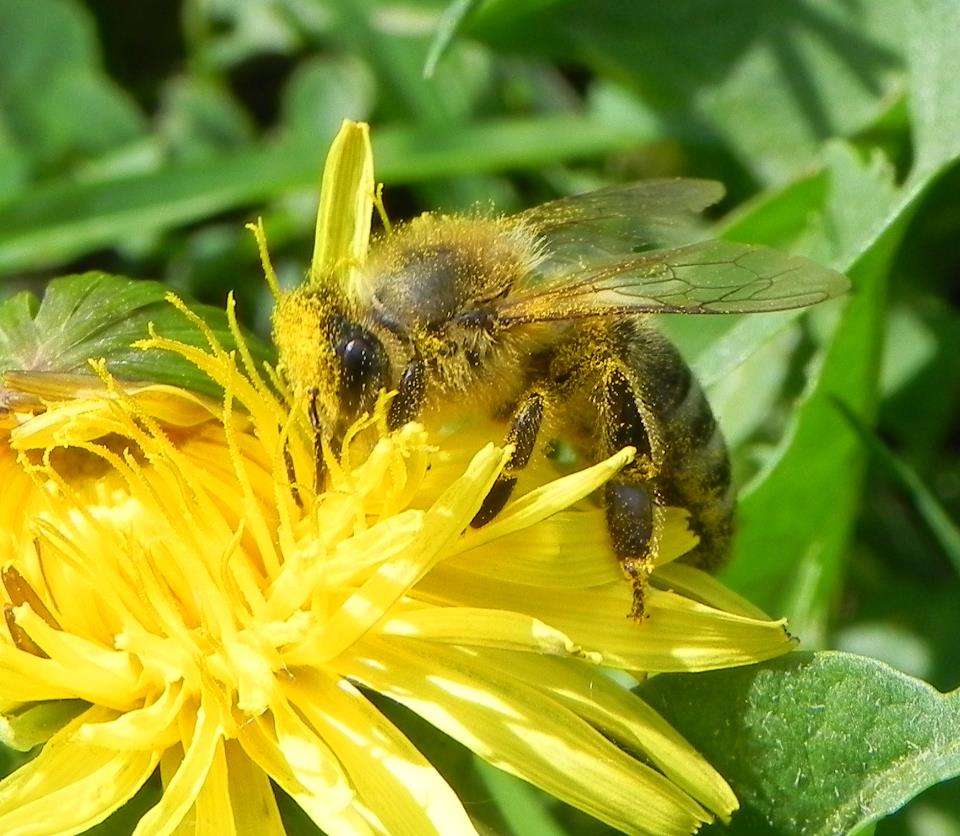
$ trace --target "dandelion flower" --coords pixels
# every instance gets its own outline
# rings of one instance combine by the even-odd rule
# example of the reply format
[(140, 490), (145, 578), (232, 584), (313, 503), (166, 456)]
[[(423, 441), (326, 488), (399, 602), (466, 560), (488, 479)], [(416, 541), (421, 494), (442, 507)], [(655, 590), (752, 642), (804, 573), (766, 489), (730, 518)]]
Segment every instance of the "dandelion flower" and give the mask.
[(351, 429), (341, 457), (322, 450), (323, 480), (305, 403), (276, 374), (253, 363), (229, 307), (227, 311), (239, 351), (228, 353), (203, 321), (172, 300), (208, 339), (206, 350), (154, 333), (138, 345), (187, 359), (223, 389), (219, 402), (170, 386), (120, 384), (100, 362), (94, 382), (47, 381), (42, 374), (7, 375), (0, 424), (2, 590), (7, 630), (0, 630), (0, 736), (19, 749), (40, 745), (36, 756), (0, 782), (0, 833), (78, 834), (121, 808), (158, 769), (164, 793), (138, 822), (135, 833), (283, 833), (274, 784), (328, 834), (476, 833), (462, 802), (437, 770), (370, 698), (377, 693), (409, 708), (486, 760), (627, 833), (680, 834), (733, 812), (737, 802), (722, 778), (649, 707), (606, 675), (601, 665), (639, 672), (701, 670), (767, 659), (791, 648), (781, 622), (770, 621), (703, 573), (672, 562), (694, 544), (681, 511), (670, 514), (642, 625), (626, 618), (632, 594), (606, 549), (603, 514), (585, 499), (631, 459), (629, 449), (585, 470), (558, 478), (544, 459), (533, 463), (512, 504), (482, 530), (468, 526), (509, 457), (481, 422), (446, 434), (414, 424), (386, 433), (384, 397), (373, 416)]

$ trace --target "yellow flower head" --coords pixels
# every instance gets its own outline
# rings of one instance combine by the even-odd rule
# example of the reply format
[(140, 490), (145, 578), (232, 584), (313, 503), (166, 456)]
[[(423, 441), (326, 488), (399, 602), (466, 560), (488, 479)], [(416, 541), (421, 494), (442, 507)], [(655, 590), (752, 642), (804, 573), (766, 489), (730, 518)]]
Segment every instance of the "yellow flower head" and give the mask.
[[(377, 693), (411, 709), (485, 759), (628, 833), (687, 834), (716, 814), (727, 819), (737, 804), (725, 782), (651, 709), (604, 674), (599, 665), (646, 671), (697, 670), (748, 663), (787, 651), (791, 643), (783, 630), (698, 570), (671, 563), (693, 544), (681, 513), (671, 514), (642, 625), (624, 617), (631, 595), (606, 547), (603, 513), (583, 500), (631, 460), (629, 449), (589, 469), (557, 479), (546, 461), (533, 462), (514, 502), (481, 530), (468, 526), (510, 453), (483, 440), (483, 425), (440, 435), (414, 423), (387, 434), (384, 397), (373, 416), (350, 429), (341, 458), (318, 449), (303, 401), (246, 354), (231, 304), (228, 314), (240, 351), (228, 354), (209, 330), (207, 351), (153, 334), (140, 345), (185, 357), (222, 387), (224, 397), (215, 403), (171, 386), (122, 386), (99, 365), (99, 383), (8, 374), (0, 426), (0, 542), (6, 631), (0, 630), (2, 737), (19, 749), (42, 744), (39, 754), (0, 783), (0, 833), (68, 834), (88, 829), (128, 801), (159, 767), (163, 796), (138, 822), (136, 833), (283, 833), (271, 781), (285, 791), (326, 834), (476, 832), (463, 804), (439, 773), (370, 698)], [(348, 255), (361, 236), (341, 231)]]

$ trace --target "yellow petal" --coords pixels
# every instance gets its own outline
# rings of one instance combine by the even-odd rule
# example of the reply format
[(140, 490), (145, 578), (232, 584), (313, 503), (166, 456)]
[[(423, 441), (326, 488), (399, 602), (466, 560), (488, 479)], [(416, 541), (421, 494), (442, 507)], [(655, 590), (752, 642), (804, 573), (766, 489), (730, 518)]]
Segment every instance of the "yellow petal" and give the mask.
[(556, 479), (541, 487), (531, 491), (509, 504), (494, 521), (481, 528), (470, 531), (463, 538), (457, 551), (463, 551), (530, 527), (585, 497), (601, 486), (634, 458), (634, 449), (627, 448), (602, 462), (573, 474)]
[(16, 833), (22, 836), (80, 833), (103, 820), (131, 798), (155, 770), (159, 757), (153, 750), (117, 752), (77, 742), (76, 731), (85, 722), (100, 722), (116, 715), (101, 708), (93, 707), (69, 724), (47, 742), (36, 757), (0, 782), (0, 833)]
[(65, 670), (69, 670), (76, 680), (73, 696), (95, 703), (120, 708), (128, 708), (138, 692), (139, 676), (133, 660), (126, 653), (105, 648), (101, 645), (74, 634), (53, 628), (26, 605), (14, 608), (16, 621), (49, 656), (52, 661)]
[(185, 747), (184, 754), (170, 780), (166, 782), (161, 800), (142, 817), (134, 831), (135, 836), (165, 836), (172, 833), (191, 809), (206, 780), (222, 738), (223, 731), (219, 721), (219, 713), (210, 711), (208, 706), (202, 704), (196, 711), (196, 719), (191, 736)]
[(557, 699), (591, 724), (629, 749), (641, 752), (662, 772), (704, 806), (725, 820), (737, 809), (738, 803), (732, 791), (720, 775), (654, 710), (599, 669), (571, 664), (563, 660), (528, 654), (484, 652), (484, 657), (488, 662), (534, 686), (544, 687)]
[(441, 564), (416, 587), (419, 595), (432, 602), (458, 606), (500, 608), (527, 613), (565, 634), (588, 652), (600, 654), (605, 665), (633, 670), (654, 671), (703, 670), (754, 663), (787, 652), (793, 645), (782, 621), (760, 620), (729, 613), (651, 587), (646, 591), (645, 604), (647, 616), (640, 624), (626, 617), (630, 606), (630, 587), (624, 580), (591, 589), (543, 589), (461, 573)]
[(589, 656), (566, 635), (552, 627), (526, 615), (508, 610), (485, 609), (462, 607), (421, 607), (390, 618), (376, 629), (383, 636), (413, 638), (425, 641), (449, 643), (470, 646), (525, 651), (559, 656), (582, 657)]
[(337, 287), (344, 287), (358, 266), (362, 265), (366, 257), (371, 225), (375, 184), (368, 126), (345, 119), (331, 147), (324, 167), (319, 208), (317, 216), (314, 251), (309, 274), (309, 283), (314, 285), (329, 283)]
[(288, 690), (293, 702), (317, 731), (331, 746), (353, 782), (361, 801), (374, 810), (388, 833), (398, 836), (455, 836), (460, 833), (475, 836), (476, 832), (457, 796), (437, 771), (401, 733), (350, 683), (313, 672), (295, 677)]
[(206, 777), (191, 809), (182, 820), (175, 833), (185, 836), (234, 836), (239, 833), (235, 819), (231, 795), (223, 740), (219, 739)]
[[(85, 398), (52, 405), (44, 412), (31, 417), (11, 432), (10, 445), (14, 450), (43, 449), (57, 445), (68, 446), (100, 438), (122, 427), (123, 423), (116, 394), (105, 390), (94, 390)], [(220, 410), (219, 404), (189, 392), (170, 386), (156, 384), (147, 386), (129, 387), (127, 394), (143, 413), (176, 427), (189, 428), (211, 422)]]
[(238, 739), (248, 756), (276, 782), (328, 836), (349, 836), (371, 832), (363, 817), (354, 805), (355, 794), (338, 761), (325, 742), (287, 705), (276, 704), (272, 710), (273, 727), (262, 717), (239, 728)]
[(368, 637), (364, 642), (371, 655), (342, 661), (343, 673), (408, 707), (491, 763), (534, 784), (626, 833), (668, 836), (691, 833), (710, 817), (699, 805), (660, 774), (630, 757), (557, 701), (513, 677), (485, 664), (483, 654), (449, 646), (425, 645), (413, 652), (411, 643)]
[(381, 565), (373, 576), (343, 602), (328, 622), (322, 634), (285, 653), (287, 665), (320, 664), (335, 658), (380, 620), (389, 606), (398, 600), (449, 551), (451, 545), (473, 517), (506, 461), (507, 453), (489, 444), (475, 456), (463, 477), (450, 486), (426, 514), (423, 530), (403, 553), (388, 563)]
[(726, 586), (714, 576), (694, 567), (681, 563), (674, 563), (657, 569), (651, 580), (659, 588), (675, 592), (702, 602), (712, 607), (749, 618), (765, 620), (770, 618), (761, 609), (745, 599)]
[[(497, 539), (479, 543), (464, 537), (461, 551), (447, 561), (446, 565), (470, 573), (495, 578), (509, 578), (511, 582), (535, 587), (580, 589), (607, 583), (623, 577), (611, 547), (604, 512), (601, 508), (582, 508), (560, 511), (530, 527), (507, 533)], [(658, 564), (671, 561), (691, 550), (697, 541), (686, 525), (687, 514), (679, 509), (667, 508), (664, 534), (659, 549)]]
[[(272, 786), (266, 774), (250, 760), (237, 741), (229, 740), (224, 743), (229, 782), (230, 796), (236, 830), (238, 834), (255, 834), (259, 836), (283, 836), (286, 832), (277, 805)], [(210, 829), (211, 836), (217, 836), (218, 830)]]
[(99, 723), (87, 723), (78, 730), (78, 739), (88, 745), (118, 750), (137, 749), (161, 749), (175, 744), (180, 739), (175, 721), (185, 702), (184, 689), (176, 682), (166, 689), (158, 698), (144, 708), (127, 711), (112, 720)]

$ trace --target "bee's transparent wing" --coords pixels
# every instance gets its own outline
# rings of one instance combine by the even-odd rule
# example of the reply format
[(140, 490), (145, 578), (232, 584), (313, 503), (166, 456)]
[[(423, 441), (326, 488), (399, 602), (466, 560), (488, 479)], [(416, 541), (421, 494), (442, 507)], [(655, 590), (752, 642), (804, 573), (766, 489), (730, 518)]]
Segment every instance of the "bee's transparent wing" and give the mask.
[(511, 219), (538, 233), (544, 244), (548, 272), (559, 272), (564, 265), (585, 260), (591, 263), (641, 251), (679, 245), (703, 236), (699, 213), (722, 198), (725, 190), (719, 182), (694, 179), (662, 179), (617, 186), (552, 201), (522, 212)]
[(505, 324), (590, 317), (620, 313), (675, 313), (716, 314), (769, 312), (811, 305), (845, 292), (850, 285), (845, 276), (801, 257), (789, 256), (767, 248), (720, 240), (710, 240), (672, 249), (639, 254), (613, 262), (566, 273), (556, 278), (534, 277), (520, 285), (498, 303), (498, 318)]

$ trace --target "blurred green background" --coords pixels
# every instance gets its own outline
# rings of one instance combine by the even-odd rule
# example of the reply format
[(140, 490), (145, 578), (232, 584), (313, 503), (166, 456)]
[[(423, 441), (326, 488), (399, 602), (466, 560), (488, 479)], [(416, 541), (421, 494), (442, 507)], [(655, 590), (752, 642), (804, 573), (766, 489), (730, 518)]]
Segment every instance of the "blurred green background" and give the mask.
[[(87, 0), (0, 0), (0, 274), (3, 294), (42, 287), (53, 276), (93, 269), (164, 281), (181, 292), (220, 306), (232, 288), (249, 327), (267, 335), (271, 303), (246, 223), (262, 215), (281, 279), (290, 286), (301, 279), (309, 259), (319, 174), (329, 141), (344, 117), (371, 121), (377, 166), (392, 217), (489, 203), (511, 211), (563, 194), (645, 177), (700, 176), (723, 180), (729, 195), (714, 216), (720, 234), (802, 252), (849, 273), (855, 285), (851, 296), (803, 315), (670, 319), (664, 322), (707, 386), (730, 441), (743, 490), (741, 536), (725, 579), (774, 615), (786, 614), (806, 649), (835, 648), (877, 658), (946, 692), (960, 685), (960, 420), (960, 57), (960, 5), (950, 0), (678, 0), (671, 2), (504, 0), (438, 2), (373, 0)], [(487, 776), (484, 786), (500, 830), (522, 833), (601, 832), (599, 826), (546, 813), (545, 801)], [(877, 833), (960, 834), (960, 788), (956, 780), (938, 785), (877, 826)], [(954, 711), (939, 737), (960, 736), (960, 712)], [(929, 777), (901, 794), (901, 802), (936, 780)], [(768, 822), (770, 832), (790, 833), (789, 825)]]

